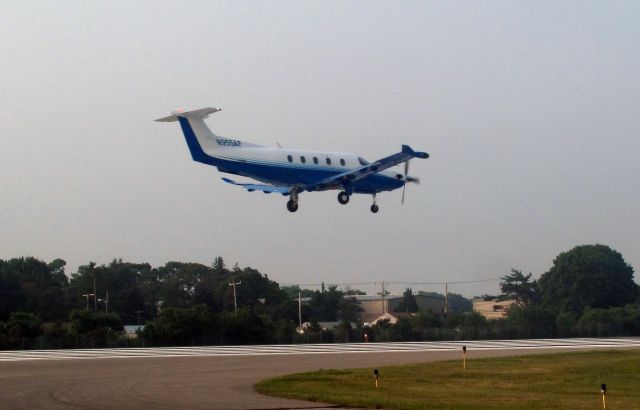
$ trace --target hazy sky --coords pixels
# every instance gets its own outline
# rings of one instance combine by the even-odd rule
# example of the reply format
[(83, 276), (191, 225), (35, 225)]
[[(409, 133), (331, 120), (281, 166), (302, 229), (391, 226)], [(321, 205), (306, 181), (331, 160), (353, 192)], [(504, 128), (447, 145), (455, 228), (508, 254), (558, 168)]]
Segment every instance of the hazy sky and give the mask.
[[(439, 282), (498, 278), (514, 267), (538, 276), (547, 271), (556, 255), (579, 244), (604, 243), (619, 251), (636, 270), (640, 268), (640, 184), (640, 3), (636, 1), (436, 2), (300, 2), (4, 1), (0, 1), (0, 259), (30, 255), (49, 261), (58, 257), (68, 260), (69, 274), (88, 261), (107, 263), (114, 258), (161, 265), (171, 260), (210, 263), (219, 255), (229, 263), (255, 267), (279, 283)], [(432, 158), (411, 162), (411, 174), (421, 177), (422, 184), (408, 186), (406, 205), (400, 205), (401, 190), (379, 195), (380, 213), (369, 212), (370, 196), (356, 195), (346, 207), (337, 203), (335, 191), (301, 195), (300, 210), (293, 215), (285, 209), (286, 197), (248, 192), (222, 182), (216, 168), (192, 162), (178, 125), (152, 122), (174, 108), (192, 109), (207, 106), (224, 108), (207, 121), (217, 134), (265, 145), (354, 152), (372, 160), (398, 151), (402, 143), (430, 153)], [(497, 281), (450, 288), (467, 296), (498, 291)], [(438, 286), (412, 286), (417, 289), (442, 291)], [(396, 283), (390, 290), (400, 292), (404, 286)]]

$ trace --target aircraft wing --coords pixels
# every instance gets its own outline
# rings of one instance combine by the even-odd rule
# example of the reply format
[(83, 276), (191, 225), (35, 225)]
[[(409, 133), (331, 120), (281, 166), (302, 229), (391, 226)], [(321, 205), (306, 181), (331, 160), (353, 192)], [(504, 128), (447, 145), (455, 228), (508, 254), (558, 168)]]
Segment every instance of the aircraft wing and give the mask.
[(304, 189), (310, 191), (339, 187), (364, 178), (368, 176), (382, 171), (399, 164), (407, 161), (413, 158), (427, 158), (430, 156), (425, 152), (416, 152), (407, 145), (402, 145), (402, 151), (398, 153), (385, 157), (374, 162), (352, 170), (326, 178), (318, 183), (305, 186)]
[(227, 178), (222, 178), (223, 181), (233, 185), (241, 186), (245, 188), (249, 192), (257, 191), (261, 191), (266, 194), (275, 192), (284, 195), (290, 194), (294, 187), (290, 186), (283, 186), (269, 185), (246, 183), (239, 183), (234, 181)]

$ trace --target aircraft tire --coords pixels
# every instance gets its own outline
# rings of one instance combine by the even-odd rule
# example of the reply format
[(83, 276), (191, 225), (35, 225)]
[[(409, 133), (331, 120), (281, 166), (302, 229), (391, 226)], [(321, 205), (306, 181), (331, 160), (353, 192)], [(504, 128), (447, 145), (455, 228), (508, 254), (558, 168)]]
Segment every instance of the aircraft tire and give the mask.
[(372, 204), (370, 209), (372, 213), (376, 213), (380, 210), (379, 209), (378, 205), (374, 204)]
[(350, 198), (349, 194), (345, 191), (341, 191), (338, 195), (338, 201), (339, 203), (344, 205), (348, 203)]
[(287, 203), (287, 209), (291, 212), (296, 212), (298, 208), (298, 204), (296, 201), (290, 200)]

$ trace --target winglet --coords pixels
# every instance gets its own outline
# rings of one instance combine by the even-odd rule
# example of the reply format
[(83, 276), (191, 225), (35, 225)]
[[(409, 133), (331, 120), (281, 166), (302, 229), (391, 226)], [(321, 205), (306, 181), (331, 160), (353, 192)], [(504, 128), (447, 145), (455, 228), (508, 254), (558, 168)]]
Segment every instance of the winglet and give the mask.
[(410, 146), (406, 145), (402, 145), (402, 152), (411, 155), (415, 157), (424, 159), (429, 158), (429, 154), (425, 152), (418, 152), (413, 150)]

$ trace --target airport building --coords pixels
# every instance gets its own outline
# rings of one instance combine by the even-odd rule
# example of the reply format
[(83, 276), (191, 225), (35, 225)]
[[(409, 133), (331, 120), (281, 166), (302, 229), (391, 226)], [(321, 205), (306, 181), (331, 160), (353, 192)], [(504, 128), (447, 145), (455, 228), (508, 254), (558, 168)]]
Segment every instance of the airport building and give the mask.
[[(389, 315), (393, 316), (395, 320), (385, 316), (394, 324), (397, 319), (396, 314), (406, 313), (406, 312), (397, 311), (403, 300), (403, 295), (387, 295), (383, 297), (379, 295), (354, 295), (353, 297), (358, 301), (362, 310), (361, 314), (362, 323), (369, 324), (381, 319), (381, 315)], [(418, 294), (414, 295), (419, 311), (440, 314), (444, 311), (446, 299), (432, 296)]]
[(515, 300), (511, 299), (502, 300), (496, 299), (487, 300), (481, 299), (473, 299), (473, 310), (488, 319), (501, 319), (507, 317), (507, 311), (515, 302)]

